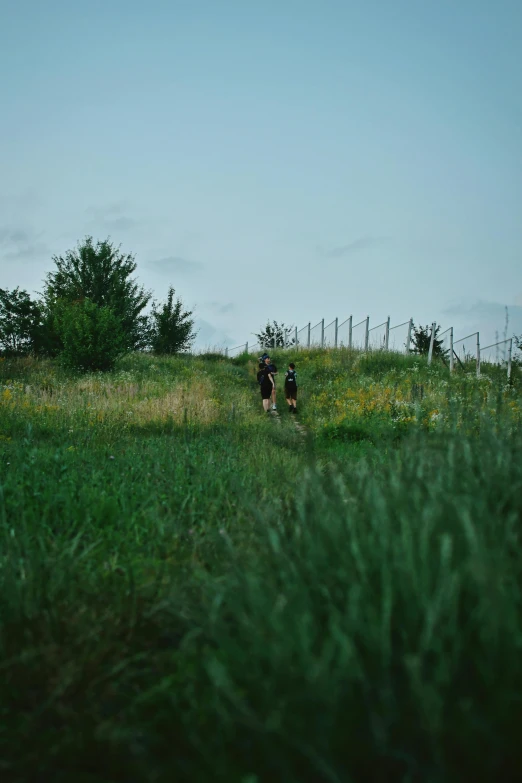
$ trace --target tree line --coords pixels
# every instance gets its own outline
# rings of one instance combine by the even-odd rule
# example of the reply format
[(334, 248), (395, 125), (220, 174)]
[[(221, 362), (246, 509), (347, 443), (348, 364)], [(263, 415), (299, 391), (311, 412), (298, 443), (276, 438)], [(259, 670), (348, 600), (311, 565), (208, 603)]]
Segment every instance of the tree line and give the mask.
[(12, 290), (0, 289), (0, 353), (4, 356), (35, 356), (60, 357), (66, 366), (84, 371), (112, 369), (118, 358), (131, 351), (146, 350), (158, 354), (173, 354), (191, 349), (196, 336), (192, 311), (186, 309), (172, 286), (168, 288), (166, 300), (160, 303), (152, 299), (152, 293), (139, 284), (134, 275), (137, 266), (133, 254), (123, 252), (108, 239), (95, 242), (89, 235), (73, 249), (60, 256), (53, 256), (54, 268), (45, 277), (42, 293), (34, 300), (27, 291), (18, 287)]

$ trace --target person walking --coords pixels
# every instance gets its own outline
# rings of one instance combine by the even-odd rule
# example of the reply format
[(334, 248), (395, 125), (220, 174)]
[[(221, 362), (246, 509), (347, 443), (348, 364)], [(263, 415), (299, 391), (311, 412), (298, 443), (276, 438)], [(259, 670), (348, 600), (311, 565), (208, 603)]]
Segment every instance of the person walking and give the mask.
[(274, 381), (267, 365), (264, 361), (260, 361), (257, 375), (257, 379), (260, 386), (261, 397), (264, 411), (269, 413), (270, 409), (270, 402), (274, 385)]
[(297, 375), (294, 363), (289, 363), (288, 369), (285, 373), (285, 397), (288, 404), (290, 413), (297, 413), (296, 404), (297, 406)]
[(271, 362), (271, 358), (266, 354), (264, 354), (263, 357), (265, 363), (272, 377), (273, 384), (272, 393), (272, 410), (277, 410), (276, 399), (276, 388), (275, 377), (278, 371), (276, 366)]

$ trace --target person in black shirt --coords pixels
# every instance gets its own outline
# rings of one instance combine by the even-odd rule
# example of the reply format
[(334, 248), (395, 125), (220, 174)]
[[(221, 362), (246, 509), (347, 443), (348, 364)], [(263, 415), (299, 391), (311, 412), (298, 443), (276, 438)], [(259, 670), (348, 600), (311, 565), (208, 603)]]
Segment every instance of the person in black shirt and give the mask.
[(266, 412), (269, 412), (270, 408), (270, 401), (274, 384), (273, 379), (268, 367), (264, 361), (260, 361), (257, 375), (257, 379), (260, 386), (263, 407)]
[(285, 397), (289, 407), (289, 412), (296, 413), (297, 395), (297, 374), (295, 370), (295, 363), (290, 363), (287, 371), (285, 374)]
[(276, 401), (276, 394), (275, 375), (278, 373), (277, 368), (271, 361), (270, 357), (264, 354), (263, 358), (266, 365), (272, 377), (273, 382), (272, 395), (272, 410), (277, 410)]

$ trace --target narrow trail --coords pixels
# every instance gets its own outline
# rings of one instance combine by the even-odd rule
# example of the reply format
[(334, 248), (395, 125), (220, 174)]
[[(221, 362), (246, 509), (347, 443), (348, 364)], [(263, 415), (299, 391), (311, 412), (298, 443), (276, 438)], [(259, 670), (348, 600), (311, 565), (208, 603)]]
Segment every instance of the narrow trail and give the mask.
[(309, 430), (302, 424), (296, 420), (294, 418), (293, 422), (295, 427), (301, 436), (302, 438), (306, 438), (309, 434)]
[[(303, 440), (308, 436), (309, 432), (307, 428), (294, 417), (296, 416), (289, 414), (291, 418), (293, 425)], [(277, 423), (280, 427), (281, 423), (281, 417), (278, 410), (271, 410), (270, 413), (272, 417)]]

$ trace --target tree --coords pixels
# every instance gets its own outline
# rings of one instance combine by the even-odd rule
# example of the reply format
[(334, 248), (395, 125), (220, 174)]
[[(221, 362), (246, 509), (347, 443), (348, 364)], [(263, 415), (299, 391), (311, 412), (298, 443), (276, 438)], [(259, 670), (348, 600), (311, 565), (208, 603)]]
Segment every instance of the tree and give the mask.
[(99, 306), (88, 298), (72, 303), (60, 301), (55, 308), (55, 327), (63, 346), (61, 353), (62, 360), (66, 366), (83, 371), (108, 370), (112, 369), (117, 359), (125, 352), (126, 339), (120, 319), (108, 306)]
[(124, 254), (107, 239), (96, 243), (88, 236), (76, 249), (67, 251), (65, 255), (52, 257), (57, 269), (47, 275), (45, 286), (45, 300), (50, 310), (54, 310), (58, 302), (80, 302), (87, 299), (99, 308), (109, 308), (121, 326), (124, 337), (125, 349), (131, 350), (143, 347), (147, 337), (147, 318), (143, 311), (152, 296), (131, 277), (137, 268), (134, 258), (131, 254)]
[[(413, 323), (412, 334), (412, 340), (414, 348), (410, 349), (412, 353), (422, 355), (428, 355), (431, 341), (431, 335), (432, 327), (428, 325), (424, 327), (421, 326), (417, 327)], [(444, 359), (448, 352), (443, 346), (443, 340), (436, 339), (442, 326), (437, 325), (435, 329), (433, 348), (433, 356), (438, 356)]]
[(268, 320), (266, 325), (259, 333), (255, 334), (259, 342), (262, 347), (270, 348), (285, 347), (295, 345), (294, 326), (287, 326), (283, 323), (280, 324), (275, 320), (270, 323)]
[(173, 354), (190, 349), (196, 336), (194, 329), (194, 320), (191, 316), (193, 311), (184, 311), (182, 301), (179, 297), (174, 301), (175, 291), (171, 285), (168, 290), (167, 300), (160, 305), (153, 303), (150, 321), (150, 332), (149, 336), (150, 346), (155, 354)]
[(12, 290), (0, 289), (0, 345), (4, 353), (15, 356), (27, 355), (38, 351), (43, 321), (43, 308), (41, 304), (32, 300), (28, 292), (18, 287)]

